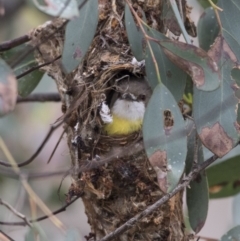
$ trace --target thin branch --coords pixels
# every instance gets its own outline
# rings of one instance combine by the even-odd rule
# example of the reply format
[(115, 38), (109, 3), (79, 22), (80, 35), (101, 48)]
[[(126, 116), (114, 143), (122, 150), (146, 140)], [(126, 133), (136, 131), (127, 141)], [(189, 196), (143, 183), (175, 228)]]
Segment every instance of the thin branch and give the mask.
[(141, 219), (146, 216), (151, 214), (163, 204), (169, 200), (172, 197), (189, 185), (189, 184), (196, 176), (199, 173), (216, 160), (218, 159), (218, 156), (214, 155), (213, 156), (201, 164), (199, 165), (184, 178), (182, 180), (180, 184), (171, 192), (166, 194), (159, 200), (152, 205), (147, 207), (146, 209), (132, 218), (130, 219), (118, 228), (100, 240), (101, 241), (107, 241), (111, 240), (115, 238), (132, 227), (134, 225)]
[(3, 176), (5, 176), (9, 178), (19, 179), (22, 176), (27, 176), (29, 180), (30, 179), (35, 179), (48, 177), (59, 176), (65, 175), (63, 176), (70, 175), (71, 173), (72, 167), (67, 170), (61, 170), (53, 172), (36, 172), (30, 173), (26, 172), (22, 172), (18, 174), (15, 173), (15, 172), (8, 168), (7, 170), (1, 170), (4, 168), (1, 168), (0, 173)]
[(7, 41), (4, 42), (0, 44), (0, 52), (6, 51), (10, 49), (18, 46), (29, 41), (30, 41), (30, 37), (27, 35), (23, 35), (23, 36)]
[(1, 230), (0, 231), (0, 240), (3, 241), (16, 241), (13, 239)]
[[(31, 223), (33, 223), (41, 221), (46, 219), (50, 217), (51, 216), (58, 214), (64, 211), (66, 211), (67, 207), (68, 207), (83, 195), (83, 193), (80, 195), (75, 197), (74, 199), (67, 203), (62, 207), (55, 211), (50, 214), (52, 215), (45, 215), (36, 219), (30, 220), (28, 221)], [(26, 223), (24, 222), (4, 222), (0, 221), (0, 225), (17, 226), (26, 226)]]
[(60, 135), (59, 139), (56, 144), (47, 162), (47, 164), (49, 164), (55, 152), (56, 151), (59, 144), (65, 132), (65, 131), (64, 129), (61, 135)]
[(17, 100), (18, 105), (19, 103), (32, 102), (57, 102), (61, 101), (60, 95), (57, 93), (35, 93), (37, 94), (32, 94), (26, 97), (18, 97)]
[[(51, 126), (50, 129), (45, 138), (39, 147), (33, 155), (27, 160), (23, 162), (17, 164), (17, 167), (22, 167), (27, 165), (34, 161), (34, 160), (38, 155), (44, 147), (47, 142), (51, 136), (55, 129), (56, 129), (63, 123), (61, 122), (59, 123)], [(12, 165), (10, 163), (2, 161), (0, 161), (0, 165), (8, 167), (12, 167)]]
[(40, 68), (50, 64), (61, 58), (61, 55), (59, 55), (59, 56), (52, 60), (47, 62), (33, 67), (20, 74), (17, 76), (15, 77), (18, 79), (19, 79), (32, 72), (38, 69), (40, 69)]
[(24, 221), (24, 223), (30, 227), (31, 227), (31, 225), (27, 219), (26, 216), (19, 212), (11, 206), (11, 205), (4, 201), (0, 198), (0, 205), (3, 205), (4, 206), (11, 211), (11, 212)]
[[(42, 44), (49, 40), (52, 37), (61, 29), (65, 27), (70, 20), (67, 20), (60, 25), (57, 29), (45, 37), (43, 41), (42, 42), (37, 44), (37, 45), (31, 47), (30, 49), (26, 50), (19, 54), (19, 56), (11, 63), (11, 67), (14, 68), (18, 64), (31, 53), (36, 49)], [(78, 7), (79, 10), (85, 5), (88, 0), (84, 0)], [(65, 5), (63, 9), (64, 11), (65, 7)]]

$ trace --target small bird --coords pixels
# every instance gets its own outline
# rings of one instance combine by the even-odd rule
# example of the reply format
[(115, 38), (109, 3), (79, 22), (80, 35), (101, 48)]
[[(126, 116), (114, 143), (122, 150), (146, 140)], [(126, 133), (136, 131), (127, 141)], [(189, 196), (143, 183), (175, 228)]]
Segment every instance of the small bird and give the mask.
[(109, 136), (116, 135), (128, 135), (141, 129), (144, 115), (147, 103), (150, 97), (152, 92), (146, 80), (142, 78), (132, 78), (132, 77), (128, 80), (122, 80), (118, 85), (118, 87), (112, 98), (110, 106), (111, 113), (113, 118), (112, 122), (104, 126), (104, 130)]

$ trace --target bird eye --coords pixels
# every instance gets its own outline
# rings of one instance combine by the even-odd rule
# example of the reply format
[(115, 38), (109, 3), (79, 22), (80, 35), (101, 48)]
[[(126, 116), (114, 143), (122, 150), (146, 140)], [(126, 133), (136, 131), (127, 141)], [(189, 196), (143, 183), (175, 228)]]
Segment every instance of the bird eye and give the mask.
[(146, 95), (142, 94), (141, 94), (138, 96), (138, 100), (145, 101), (146, 99)]

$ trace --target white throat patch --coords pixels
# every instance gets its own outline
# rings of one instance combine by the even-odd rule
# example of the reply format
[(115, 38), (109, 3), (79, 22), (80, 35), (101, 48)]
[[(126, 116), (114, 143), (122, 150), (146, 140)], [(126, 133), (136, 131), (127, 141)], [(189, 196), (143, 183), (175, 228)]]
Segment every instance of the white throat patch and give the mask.
[(111, 110), (112, 112), (112, 114), (116, 115), (121, 118), (130, 120), (134, 121), (135, 120), (143, 119), (145, 110), (145, 106), (143, 102), (141, 101), (129, 101), (122, 99), (117, 99), (114, 104)]

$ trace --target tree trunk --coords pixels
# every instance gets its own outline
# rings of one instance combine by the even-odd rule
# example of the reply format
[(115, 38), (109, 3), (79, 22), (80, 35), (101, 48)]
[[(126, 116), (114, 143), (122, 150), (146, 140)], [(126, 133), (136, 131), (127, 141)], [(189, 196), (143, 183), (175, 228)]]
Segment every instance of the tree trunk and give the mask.
[[(119, 78), (125, 74), (133, 73), (138, 76), (144, 75), (144, 69), (131, 64), (132, 54), (130, 49), (124, 24), (124, 1), (108, 0), (99, 0), (99, 19), (98, 28), (91, 46), (82, 64), (70, 74), (66, 74), (62, 71), (60, 59), (42, 69), (55, 79), (62, 101), (64, 114), (62, 118), (68, 138), (69, 149), (72, 161), (72, 174), (74, 181), (69, 190), (70, 197), (82, 193), (82, 198), (91, 228), (93, 240), (98, 240), (102, 238), (161, 198), (165, 194), (159, 189), (155, 172), (149, 163), (143, 149), (141, 134), (134, 134), (127, 137), (117, 138), (104, 136), (101, 131), (102, 122), (99, 116), (99, 110), (104, 100), (109, 94), (107, 87), (111, 87), (114, 78)], [(152, 214), (143, 218), (133, 227), (115, 238), (115, 240), (128, 241), (126, 240), (176, 241), (189, 240), (184, 231), (184, 225), (182, 211), (182, 193), (179, 193)], [(31, 33), (32, 45), (45, 41), (38, 49), (35, 56), (39, 63), (48, 62), (61, 55), (63, 47), (64, 28), (59, 29), (66, 20), (58, 19), (49, 24), (41, 26)], [(161, 0), (147, 1), (134, 0), (132, 5), (139, 15), (143, 10), (150, 26), (162, 31), (166, 28), (165, 23), (159, 19), (163, 9)], [(53, 32), (57, 33), (46, 41), (46, 37)], [(186, 12), (185, 0), (181, 2)]]

